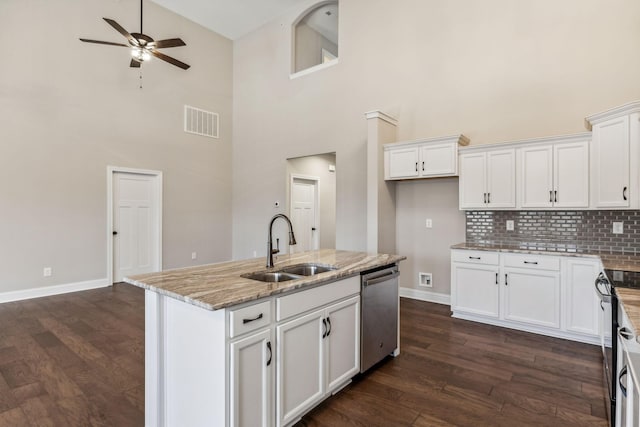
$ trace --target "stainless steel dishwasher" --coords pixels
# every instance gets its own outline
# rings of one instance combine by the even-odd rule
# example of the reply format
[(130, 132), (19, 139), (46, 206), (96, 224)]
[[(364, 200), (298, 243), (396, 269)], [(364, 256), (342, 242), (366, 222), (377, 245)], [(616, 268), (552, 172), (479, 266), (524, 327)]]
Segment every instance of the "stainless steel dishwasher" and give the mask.
[(362, 289), (361, 298), (361, 366), (360, 372), (364, 372), (398, 348), (398, 279), (399, 273), (397, 265), (389, 265), (378, 269), (362, 273), (361, 280)]

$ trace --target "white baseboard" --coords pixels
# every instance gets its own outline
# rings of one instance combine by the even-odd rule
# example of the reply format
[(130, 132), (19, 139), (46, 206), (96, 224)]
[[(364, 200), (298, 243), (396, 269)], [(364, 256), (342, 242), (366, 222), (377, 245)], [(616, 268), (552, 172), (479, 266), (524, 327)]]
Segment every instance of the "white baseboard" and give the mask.
[(0, 293), (0, 303), (16, 301), (29, 299), (56, 295), (99, 288), (105, 287), (109, 286), (108, 280), (106, 278), (66, 284), (15, 291), (3, 292)]
[(429, 291), (420, 290), (411, 288), (400, 287), (399, 292), (400, 296), (412, 299), (424, 301), (446, 305), (450, 305), (450, 295), (446, 294)]

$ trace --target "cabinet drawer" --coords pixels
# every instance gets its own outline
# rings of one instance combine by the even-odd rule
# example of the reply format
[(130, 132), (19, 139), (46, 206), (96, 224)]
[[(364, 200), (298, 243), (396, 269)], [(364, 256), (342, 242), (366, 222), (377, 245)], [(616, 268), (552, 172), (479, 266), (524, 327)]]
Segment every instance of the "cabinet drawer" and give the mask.
[(276, 312), (277, 322), (316, 308), (319, 308), (332, 302), (359, 293), (361, 285), (360, 280), (360, 275), (352, 277), (335, 282), (281, 297), (276, 299)]
[(495, 252), (485, 251), (461, 250), (452, 251), (451, 257), (453, 262), (460, 262), (473, 263), (495, 265), (499, 265), (499, 253)]
[(232, 338), (260, 328), (268, 326), (271, 322), (272, 317), (271, 308), (271, 300), (230, 311), (229, 317), (229, 336)]
[(504, 267), (514, 267), (546, 270), (559, 271), (560, 269), (560, 258), (553, 256), (518, 254), (504, 254)]

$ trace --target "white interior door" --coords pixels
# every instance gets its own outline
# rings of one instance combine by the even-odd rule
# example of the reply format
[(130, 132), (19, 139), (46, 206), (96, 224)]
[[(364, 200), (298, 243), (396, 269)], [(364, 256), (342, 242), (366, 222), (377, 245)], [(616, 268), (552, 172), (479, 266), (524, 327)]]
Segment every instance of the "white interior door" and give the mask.
[(296, 237), (297, 245), (289, 249), (296, 252), (300, 252), (319, 249), (319, 229), (318, 225), (319, 221), (318, 216), (319, 212), (318, 205), (318, 178), (305, 178), (292, 176), (290, 193), (291, 195), (291, 219), (294, 232)]
[(158, 177), (153, 175), (119, 172), (113, 172), (113, 282), (120, 282), (124, 276), (154, 272), (160, 269), (159, 255), (160, 227), (160, 218), (159, 187)]

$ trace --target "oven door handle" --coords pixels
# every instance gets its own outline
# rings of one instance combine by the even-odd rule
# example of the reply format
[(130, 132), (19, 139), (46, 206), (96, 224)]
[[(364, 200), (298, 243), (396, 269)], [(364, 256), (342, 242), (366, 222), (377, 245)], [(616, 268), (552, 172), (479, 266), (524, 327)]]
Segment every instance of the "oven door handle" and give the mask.
[(596, 292), (598, 295), (599, 299), (603, 302), (607, 303), (611, 302), (611, 294), (606, 294), (601, 291), (600, 286), (602, 284), (606, 283), (605, 281), (599, 278), (597, 279), (596, 279), (594, 284)]

